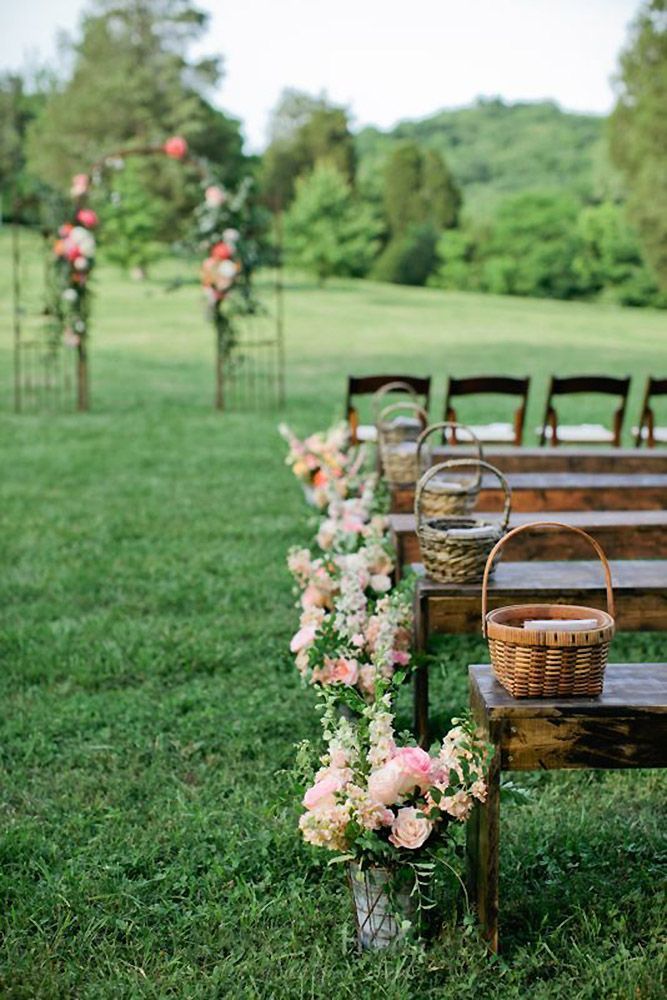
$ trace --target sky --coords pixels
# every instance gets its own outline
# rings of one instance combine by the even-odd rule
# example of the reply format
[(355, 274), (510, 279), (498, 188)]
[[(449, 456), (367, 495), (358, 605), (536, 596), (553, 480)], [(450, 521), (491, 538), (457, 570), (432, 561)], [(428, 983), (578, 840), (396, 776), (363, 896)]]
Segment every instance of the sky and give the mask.
[[(259, 151), (265, 146), (269, 113), (285, 86), (320, 94), (350, 108), (355, 127), (373, 124), (386, 129), (400, 119), (423, 117), (444, 107), (467, 105), (479, 96), (499, 96), (509, 101), (551, 98), (567, 109), (605, 113), (613, 106), (612, 76), (639, 0), (198, 0), (198, 6), (211, 13), (211, 28), (200, 52), (224, 55), (226, 74), (215, 95), (215, 103), (242, 120), (247, 151)], [(59, 30), (75, 32), (85, 0), (0, 0), (0, 69), (19, 69), (25, 62), (52, 61), (56, 58), (55, 40)]]

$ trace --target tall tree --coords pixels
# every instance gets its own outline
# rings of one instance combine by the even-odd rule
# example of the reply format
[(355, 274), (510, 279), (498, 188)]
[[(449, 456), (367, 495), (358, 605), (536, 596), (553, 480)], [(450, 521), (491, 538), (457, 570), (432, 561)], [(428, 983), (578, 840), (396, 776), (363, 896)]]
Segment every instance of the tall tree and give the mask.
[(368, 269), (379, 246), (377, 238), (379, 224), (369, 207), (357, 201), (349, 183), (334, 165), (323, 161), (309, 174), (297, 180), (295, 198), (285, 218), (285, 239), (288, 258), (294, 265), (315, 274), (320, 283), (332, 275), (362, 276)]
[(462, 201), (461, 193), (442, 155), (434, 150), (426, 150), (423, 157), (421, 193), (425, 218), (437, 229), (446, 229), (456, 226)]
[(629, 42), (620, 59), (620, 72), (617, 82), (618, 100), (610, 121), (610, 136), (612, 157), (625, 176), (629, 191), (628, 209), (635, 223), (647, 257), (662, 287), (667, 289), (667, 115), (665, 111), (667, 104), (667, 0), (645, 0), (632, 26)]
[[(34, 185), (25, 173), (25, 139), (28, 126), (38, 113), (45, 99), (45, 94), (39, 89), (39, 81), (33, 81), (33, 86), (29, 88), (21, 74), (12, 73), (0, 76), (0, 196), (2, 203), (1, 208), (4, 213), (12, 213), (16, 207), (20, 216), (24, 216), (26, 204), (34, 192)], [(20, 200), (22, 207), (17, 204)]]
[(275, 210), (287, 207), (294, 196), (297, 178), (312, 170), (317, 163), (328, 162), (351, 183), (354, 179), (356, 161), (353, 138), (350, 131), (347, 111), (343, 108), (330, 104), (324, 96), (316, 97), (297, 91), (288, 89), (282, 95), (272, 114), (269, 132), (271, 141), (263, 157), (261, 173), (261, 186), (265, 199)]
[(423, 204), (421, 195), (422, 177), (422, 152), (415, 143), (407, 142), (400, 144), (390, 156), (385, 169), (384, 201), (386, 214), (392, 235), (396, 236), (406, 231), (411, 225), (422, 221), (423, 213)]
[(83, 20), (81, 39), (68, 45), (73, 65), (72, 77), (52, 94), (39, 118), (31, 126), (28, 141), (29, 167), (38, 177), (64, 187), (71, 176), (108, 151), (126, 144), (154, 143), (175, 132), (184, 136), (193, 150), (238, 168), (242, 148), (237, 124), (212, 108), (206, 99), (208, 91), (221, 77), (221, 60), (217, 57), (192, 59), (189, 55), (191, 45), (202, 37), (209, 17), (186, 0), (95, 0)]
[(461, 202), (460, 191), (442, 156), (435, 150), (422, 150), (415, 142), (402, 142), (396, 148), (386, 163), (384, 194), (385, 210), (392, 235), (397, 237), (411, 227), (428, 224), (439, 230), (456, 225)]

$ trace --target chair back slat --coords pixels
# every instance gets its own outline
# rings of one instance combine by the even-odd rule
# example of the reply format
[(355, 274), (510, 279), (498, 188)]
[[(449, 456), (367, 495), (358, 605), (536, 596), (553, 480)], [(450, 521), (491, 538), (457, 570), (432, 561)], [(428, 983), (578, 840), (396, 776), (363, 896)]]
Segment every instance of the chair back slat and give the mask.
[[(528, 395), (530, 384), (530, 377), (522, 377), (485, 375), (460, 378), (450, 377), (447, 384), (444, 419), (448, 421), (457, 422), (457, 414), (453, 402), (456, 397), (486, 394), (508, 395), (521, 398), (513, 417), (514, 437), (514, 444), (519, 446), (522, 442)], [(456, 443), (456, 436), (452, 435), (451, 443)]]
[(551, 376), (543, 420), (539, 433), (541, 446), (546, 443), (549, 427), (551, 431), (551, 446), (557, 446), (559, 442), (558, 435), (558, 415), (553, 401), (555, 396), (585, 393), (609, 395), (619, 399), (619, 405), (613, 414), (611, 432), (614, 447), (620, 447), (625, 410), (632, 377), (616, 377), (601, 375), (581, 375), (579, 376)]

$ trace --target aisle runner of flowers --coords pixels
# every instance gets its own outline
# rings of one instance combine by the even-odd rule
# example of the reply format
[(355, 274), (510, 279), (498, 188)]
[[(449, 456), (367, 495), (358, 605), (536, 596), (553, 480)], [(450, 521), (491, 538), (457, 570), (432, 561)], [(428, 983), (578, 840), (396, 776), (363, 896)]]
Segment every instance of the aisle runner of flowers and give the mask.
[(305, 793), (299, 826), (305, 842), (333, 851), (333, 860), (348, 862), (360, 947), (383, 947), (412, 930), (423, 930), (439, 876), (454, 869), (450, 861), (453, 825), (467, 821), (475, 801), (485, 801), (485, 773), (492, 749), (480, 741), (470, 720), (454, 720), (455, 726), (431, 753), (395, 737), (393, 708), (395, 693), (411, 668), (412, 585), (409, 579), (393, 587), (394, 555), (389, 537), (385, 498), (377, 474), (366, 469), (364, 451), (351, 449), (345, 423), (301, 441), (285, 424), (278, 428), (290, 447), (286, 461), (302, 484), (306, 498), (322, 515), (311, 547), (290, 549), (287, 562), (295, 583), (301, 620), (290, 647), (303, 682), (319, 688), (324, 751), (314, 769), (309, 744), (301, 745), (298, 761), (311, 784)]

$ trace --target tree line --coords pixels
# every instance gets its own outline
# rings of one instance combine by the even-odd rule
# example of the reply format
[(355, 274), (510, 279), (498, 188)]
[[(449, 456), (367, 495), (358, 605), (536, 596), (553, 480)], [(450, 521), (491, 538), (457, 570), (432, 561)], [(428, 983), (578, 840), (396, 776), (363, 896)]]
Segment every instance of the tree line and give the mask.
[[(5, 217), (15, 212), (28, 221), (56, 211), (70, 177), (104, 153), (123, 144), (159, 142), (166, 134), (183, 134), (193, 152), (218, 165), (221, 181), (234, 186), (244, 174), (254, 176), (256, 195), (267, 214), (280, 214), (288, 263), (312, 273), (320, 282), (337, 275), (446, 288), (569, 299), (601, 297), (631, 305), (667, 306), (667, 126), (662, 103), (667, 86), (667, 0), (643, 0), (618, 65), (616, 108), (608, 120), (563, 114), (553, 104), (507, 105), (497, 99), (479, 101), (474, 107), (399, 126), (389, 134), (368, 128), (355, 136), (347, 110), (321, 97), (287, 90), (271, 115), (269, 143), (262, 157), (243, 156), (241, 124), (215, 107), (210, 96), (224, 73), (220, 57), (192, 58), (192, 45), (206, 35), (208, 16), (187, 0), (92, 0), (77, 36), (62, 52), (62, 72), (46, 72), (28, 82), (15, 73), (0, 78), (0, 189)], [(107, 254), (123, 266), (144, 265), (166, 245), (183, 237), (198, 194), (195, 178), (175, 164), (134, 161), (117, 175), (104, 215)]]

